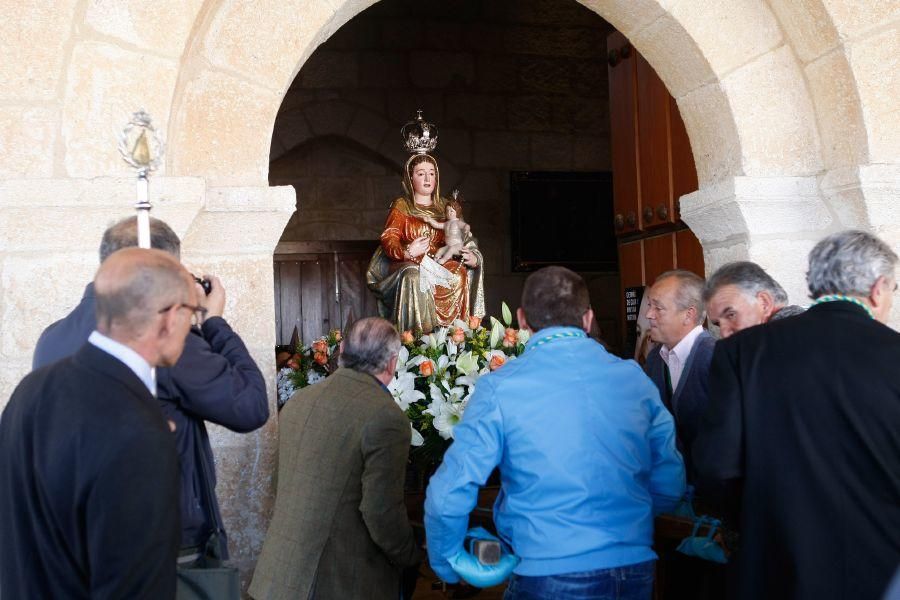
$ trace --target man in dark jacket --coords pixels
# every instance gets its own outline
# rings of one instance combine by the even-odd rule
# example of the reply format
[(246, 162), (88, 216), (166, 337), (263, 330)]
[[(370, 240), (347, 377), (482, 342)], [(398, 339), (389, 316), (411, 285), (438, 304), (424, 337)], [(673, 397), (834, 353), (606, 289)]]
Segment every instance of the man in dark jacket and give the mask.
[(154, 398), (153, 367), (172, 366), (181, 354), (193, 311), (199, 310), (196, 290), (188, 272), (169, 255), (158, 250), (128, 249), (113, 255), (99, 270), (96, 279), (99, 324), (74, 355), (28, 375), (15, 390), (0, 420), (0, 589), (5, 599), (65, 598), (70, 599), (107, 598), (161, 599), (174, 597), (177, 553), (180, 535), (177, 510), (178, 464), (173, 436)]
[[(215, 423), (239, 433), (254, 431), (268, 420), (269, 410), (264, 379), (240, 338), (222, 317), (226, 293), (217, 277), (209, 277), (211, 289), (207, 297), (200, 291), (201, 302), (207, 311), (205, 318), (188, 335), (183, 354), (174, 367), (157, 369), (158, 400), (165, 416), (175, 427), (175, 435), (181, 469), (181, 496), (182, 556), (178, 561), (184, 564), (200, 555), (214, 528), (213, 523), (221, 520), (217, 499), (206, 494), (207, 488), (216, 489), (213, 456), (204, 421)], [(89, 284), (79, 305), (66, 317), (49, 326), (41, 335), (34, 353), (33, 367), (37, 368), (74, 353), (86, 340), (96, 325), (94, 287)], [(136, 218), (131, 217), (113, 225), (104, 233), (100, 248), (101, 263), (116, 250), (137, 245)], [(151, 246), (180, 258), (180, 239), (163, 221), (151, 218)], [(227, 558), (227, 544), (222, 533), (218, 551), (222, 558)], [(208, 487), (203, 478), (204, 471), (211, 480)]]
[(688, 481), (693, 482), (691, 446), (708, 403), (708, 370), (715, 341), (702, 326), (706, 314), (702, 296), (704, 280), (694, 273), (682, 269), (662, 273), (648, 291), (649, 301), (646, 314), (650, 324), (650, 338), (659, 345), (649, 353), (644, 369), (659, 390), (663, 402), (675, 418), (678, 446), (684, 458)]
[(810, 252), (807, 278), (813, 306), (801, 315), (745, 330), (717, 343), (710, 371), (711, 407), (693, 449), (701, 487), (725, 493), (734, 514), (739, 514), (741, 538), (737, 558), (739, 598), (753, 599), (881, 599), (900, 558), (900, 334), (884, 325), (890, 313), (896, 284), (897, 255), (882, 240), (862, 231), (845, 231), (825, 238)]

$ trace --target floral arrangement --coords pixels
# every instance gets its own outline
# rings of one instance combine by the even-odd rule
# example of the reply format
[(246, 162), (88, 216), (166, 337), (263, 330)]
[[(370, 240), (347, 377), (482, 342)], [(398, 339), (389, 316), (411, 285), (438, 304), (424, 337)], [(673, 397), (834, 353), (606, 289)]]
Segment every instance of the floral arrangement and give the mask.
[(405, 411), (411, 422), (411, 443), (414, 447), (413, 457), (432, 463), (440, 459), (453, 437), (453, 429), (461, 420), (478, 378), (499, 368), (522, 353), (529, 338), (529, 331), (512, 329), (512, 317), (508, 306), (503, 302), (502, 309), (503, 321), (490, 317), (490, 327), (483, 327), (479, 317), (470, 317), (468, 322), (457, 320), (451, 326), (440, 328), (429, 334), (418, 337), (408, 330), (401, 334), (402, 345), (395, 375), (388, 387), (400, 407)]
[[(480, 317), (470, 317), (467, 321), (457, 320), (450, 326), (437, 329), (430, 334), (418, 335), (411, 331), (401, 332), (401, 349), (394, 378), (387, 387), (400, 407), (411, 421), (411, 442), (414, 458), (432, 464), (438, 461), (452, 440), (454, 427), (459, 423), (479, 377), (496, 370), (522, 353), (529, 338), (529, 331), (512, 328), (512, 315), (508, 305), (502, 303), (502, 320), (490, 316), (489, 327), (483, 326)], [(340, 332), (333, 332), (308, 347), (302, 347), (279, 373), (279, 401), (282, 405), (297, 389), (316, 383), (329, 374), (329, 359), (336, 350), (340, 339)]]
[(314, 341), (308, 346), (298, 345), (294, 354), (286, 361), (285, 366), (279, 369), (277, 376), (278, 404), (279, 408), (287, 402), (296, 390), (321, 381), (337, 368), (334, 360), (342, 337), (340, 330), (332, 330), (329, 334)]

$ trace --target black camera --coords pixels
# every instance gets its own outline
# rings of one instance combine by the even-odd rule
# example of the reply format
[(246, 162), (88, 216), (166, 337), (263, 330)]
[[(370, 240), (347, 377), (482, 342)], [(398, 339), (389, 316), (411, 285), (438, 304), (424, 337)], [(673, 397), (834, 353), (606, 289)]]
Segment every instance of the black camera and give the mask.
[(211, 282), (209, 279), (193, 276), (195, 282), (199, 284), (203, 289), (207, 297), (211, 292), (212, 287)]

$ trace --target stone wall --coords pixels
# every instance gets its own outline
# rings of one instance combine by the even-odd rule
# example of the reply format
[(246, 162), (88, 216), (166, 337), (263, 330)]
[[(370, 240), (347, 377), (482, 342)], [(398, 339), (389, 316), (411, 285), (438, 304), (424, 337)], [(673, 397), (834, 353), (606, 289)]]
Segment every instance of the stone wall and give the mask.
[[(509, 172), (514, 171), (607, 171), (611, 169), (605, 38), (613, 29), (597, 14), (573, 2), (538, 3), (538, 9), (515, 0), (412, 3), (401, 0), (384, 0), (352, 19), (309, 57), (287, 92), (274, 126), (269, 180), (272, 185), (294, 185), (298, 209), (287, 226), (281, 241), (378, 239), (391, 201), (402, 193), (400, 172), (408, 154), (402, 149), (399, 129), (421, 108), (426, 119), (439, 125), (440, 135), (437, 150), (443, 195), (458, 187), (467, 202), (465, 218), (472, 226), (485, 258), (488, 313), (499, 314), (501, 300), (516, 306), (526, 274), (511, 272)], [(618, 342), (619, 284), (617, 274), (586, 274), (603, 336), (615, 346)]]

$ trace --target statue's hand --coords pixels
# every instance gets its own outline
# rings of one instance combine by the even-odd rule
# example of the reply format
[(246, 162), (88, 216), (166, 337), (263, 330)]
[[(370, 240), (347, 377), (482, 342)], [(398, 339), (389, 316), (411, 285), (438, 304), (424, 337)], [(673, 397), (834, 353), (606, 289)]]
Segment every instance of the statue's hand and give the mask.
[(464, 246), (461, 250), (463, 264), (470, 268), (474, 268), (478, 267), (478, 259), (477, 255), (468, 248)]
[(423, 255), (428, 251), (429, 245), (429, 238), (423, 236), (417, 238), (411, 242), (406, 251), (411, 258), (416, 258)]

